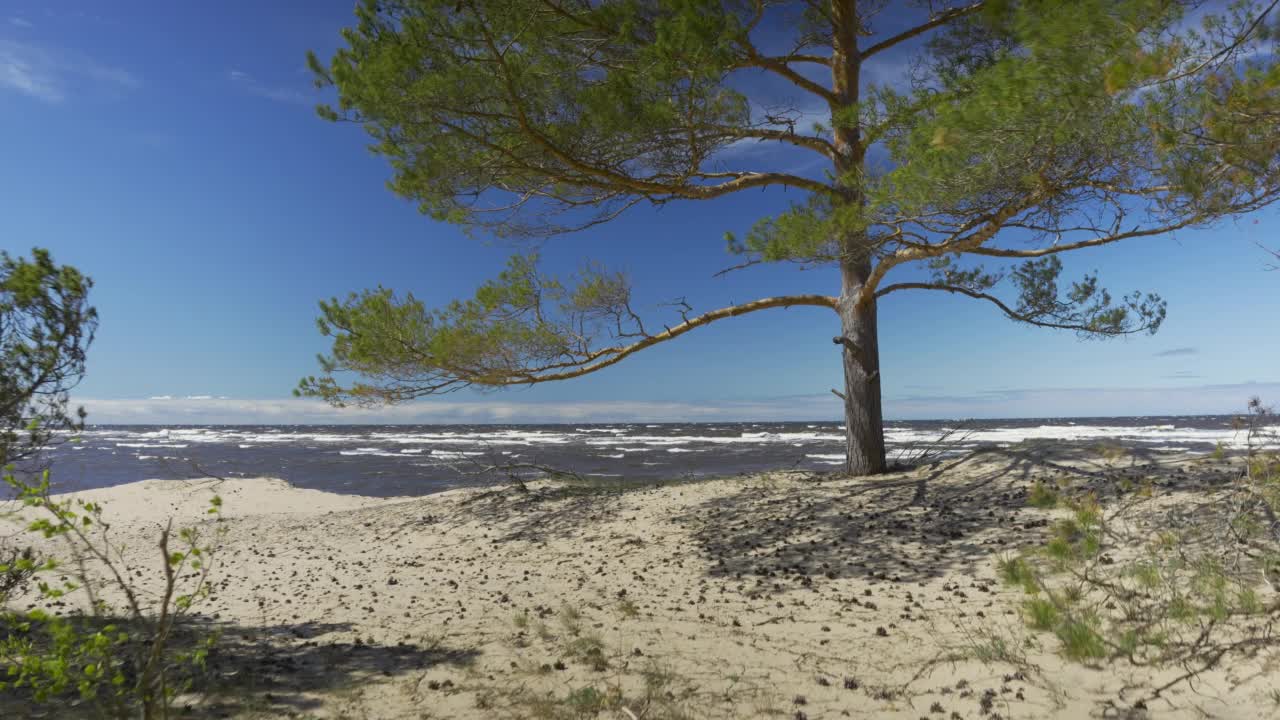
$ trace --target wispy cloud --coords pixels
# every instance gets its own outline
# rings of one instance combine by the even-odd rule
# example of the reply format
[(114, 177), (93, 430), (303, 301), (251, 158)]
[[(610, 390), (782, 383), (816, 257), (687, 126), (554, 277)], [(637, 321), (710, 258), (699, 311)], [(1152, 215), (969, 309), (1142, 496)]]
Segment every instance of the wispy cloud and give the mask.
[[(841, 403), (827, 391), (817, 393), (730, 401), (685, 402), (635, 401), (532, 402), (493, 400), (432, 400), (379, 409), (337, 408), (309, 399), (242, 399), (201, 395), (162, 395), (144, 399), (114, 399), (76, 398), (89, 412), (89, 422), (107, 424), (380, 424), (660, 422), (703, 422), (792, 420), (838, 420), (842, 415)], [(886, 416), (893, 419), (925, 419), (1224, 414), (1242, 411), (1249, 398), (1280, 399), (1280, 382), (1104, 388), (999, 388), (964, 394), (889, 394), (885, 399)]]
[(0, 89), (7, 89), (50, 103), (60, 103), (77, 91), (117, 91), (137, 88), (141, 83), (138, 77), (127, 70), (100, 62), (80, 53), (0, 39)]
[(861, 79), (864, 85), (875, 85), (881, 87), (887, 87), (899, 92), (906, 92), (910, 89), (914, 58), (913, 53), (900, 51), (876, 56), (861, 65)]
[(1157, 357), (1172, 357), (1193, 355), (1198, 354), (1198, 348), (1194, 347), (1177, 347), (1158, 352), (1154, 354)]
[(306, 105), (314, 103), (314, 98), (296, 87), (269, 85), (261, 82), (247, 72), (233, 69), (227, 73), (228, 79), (238, 87), (249, 94), (276, 102), (291, 104)]
[[(790, 132), (796, 135), (829, 139), (830, 132), (815, 132), (815, 125), (829, 127), (831, 123), (831, 113), (828, 107), (815, 105), (800, 107), (781, 104), (775, 106), (752, 105), (750, 122), (761, 129)], [(715, 155), (716, 160), (731, 164), (748, 158), (757, 163), (762, 155), (793, 152), (796, 147), (773, 140), (763, 140), (751, 138), (744, 138), (728, 144)]]
[(8, 21), (10, 25), (26, 29), (34, 27), (32, 23), (20, 17), (9, 17)]
[(125, 139), (142, 148), (152, 151), (167, 153), (179, 149), (181, 145), (181, 139), (177, 135), (164, 131), (143, 131), (128, 135)]
[(4, 46), (0, 46), (0, 86), (48, 102), (61, 102), (65, 97), (56, 79), (45, 70), (28, 62), (20, 56), (7, 51)]
[(835, 419), (840, 411), (830, 394), (720, 403), (664, 402), (551, 402), (547, 403), (490, 401), (427, 401), (380, 409), (337, 408), (309, 399), (239, 399), (205, 396), (157, 396), (145, 399), (75, 399), (89, 411), (89, 422), (107, 424), (152, 423), (223, 424), (288, 424), (487, 423), (625, 422)]
[(1259, 396), (1265, 400), (1280, 398), (1280, 382), (1249, 382), (1232, 384), (1095, 388), (1015, 388), (980, 391), (969, 394), (930, 394), (890, 395), (885, 398), (886, 413), (893, 417), (911, 419), (1123, 416), (1144, 415), (1225, 414), (1242, 412), (1250, 397)]

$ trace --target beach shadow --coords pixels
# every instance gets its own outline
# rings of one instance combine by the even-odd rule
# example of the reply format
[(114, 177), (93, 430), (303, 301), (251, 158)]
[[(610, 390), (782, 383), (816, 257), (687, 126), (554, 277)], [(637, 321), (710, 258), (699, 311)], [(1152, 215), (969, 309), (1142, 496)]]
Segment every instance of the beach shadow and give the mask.
[[(346, 623), (302, 623), (260, 627), (240, 626), (195, 619), (176, 634), (170, 648), (175, 652), (189, 651), (211, 635), (216, 636), (203, 669), (196, 673), (190, 689), (174, 705), (175, 716), (193, 718), (228, 718), (246, 715), (275, 717), (303, 715), (322, 706), (322, 698), (398, 676), (424, 673), (437, 665), (468, 666), (478, 655), (477, 651), (438, 644), (423, 645), (404, 643), (389, 645), (326, 639), (333, 633), (348, 633), (353, 627)], [(77, 700), (73, 692), (37, 705), (21, 688), (0, 692), (0, 717), (75, 718), (93, 716), (92, 705)], [(90, 624), (108, 624), (109, 618), (85, 619)]]
[(552, 485), (537, 486), (522, 490), (514, 486), (500, 487), (466, 496), (446, 516), (431, 518), (435, 520), (467, 522), (479, 520), (500, 532), (494, 541), (523, 541), (540, 542), (555, 538), (570, 538), (580, 535), (584, 529), (608, 520), (617, 514), (623, 494), (687, 481), (623, 481), (612, 480), (596, 482), (565, 481)]
[(1124, 493), (1137, 482), (1153, 482), (1166, 491), (1196, 491), (1231, 481), (1234, 471), (1227, 465), (1196, 469), (1158, 454), (1131, 450), (1119, 457), (1100, 457), (1097, 446), (1064, 447), (1061, 442), (985, 448), (963, 457), (935, 462), (907, 473), (837, 482), (816, 475), (808, 482), (772, 489), (755, 484), (744, 485), (729, 497), (719, 497), (692, 508), (676, 520), (690, 527), (698, 550), (712, 563), (709, 576), (743, 581), (745, 592), (764, 596), (802, 590), (839, 578), (858, 578), (873, 582), (918, 583), (945, 576), (976, 580), (990, 558), (1041, 543), (1049, 520), (1045, 512), (1029, 507), (1028, 494), (1035, 482), (1064, 483), (1075, 491), (1095, 492), (1102, 499)]

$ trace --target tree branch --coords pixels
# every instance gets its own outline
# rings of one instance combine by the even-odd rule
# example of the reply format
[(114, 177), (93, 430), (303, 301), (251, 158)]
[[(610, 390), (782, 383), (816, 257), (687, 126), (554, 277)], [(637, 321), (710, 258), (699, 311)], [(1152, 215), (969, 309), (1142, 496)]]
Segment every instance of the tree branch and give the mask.
[(671, 340), (699, 327), (724, 319), (773, 308), (799, 306), (812, 306), (836, 309), (837, 298), (830, 296), (810, 294), (771, 297), (718, 309), (700, 315), (629, 345), (612, 347), (592, 354), (596, 356), (605, 355), (609, 357), (567, 371), (539, 375), (540, 369), (529, 370), (527, 374), (508, 381), (493, 383), (497, 385), (522, 385), (568, 379), (588, 374), (612, 365), (633, 354), (654, 345)]
[(1201, 217), (1193, 217), (1174, 224), (1145, 230), (1136, 229), (1126, 232), (1112, 234), (1088, 240), (1036, 249), (1019, 250), (990, 247), (976, 247), (965, 251), (970, 254), (996, 257), (1015, 258), (1034, 258), (1086, 248), (1099, 246), (1133, 238), (1154, 236), (1186, 228), (1202, 221)]
[(1143, 325), (1128, 329), (1104, 331), (1084, 323), (1070, 323), (1041, 320), (1036, 313), (1019, 312), (997, 297), (990, 294), (958, 286), (932, 283), (905, 282), (887, 286), (874, 293), (877, 298), (903, 290), (930, 290), (961, 294), (976, 299), (984, 300), (993, 304), (1010, 319), (1045, 328), (1072, 330), (1083, 333), (1114, 335), (1132, 334), (1147, 331), (1149, 326)]
[[(385, 288), (322, 304), (321, 331), (333, 339), (332, 356), (320, 358), (324, 376), (304, 378), (295, 392), (300, 395), (318, 397), (339, 406), (352, 402), (364, 405), (401, 402), (471, 386), (499, 387), (531, 384), (578, 377), (610, 366), (637, 352), (722, 319), (773, 308), (807, 305), (835, 309), (836, 298), (823, 295), (796, 295), (763, 298), (690, 317), (688, 304), (677, 302), (682, 322), (651, 334), (631, 308), (625, 277), (588, 268), (571, 289), (557, 279), (541, 276), (535, 269), (536, 258), (515, 256), (501, 276), (477, 289), (477, 298), (431, 313), (413, 297), (398, 298)], [(333, 375), (352, 371), (373, 381), (341, 386)]]
[[(996, 234), (1006, 222), (1024, 210), (1035, 205), (1040, 199), (1040, 193), (1036, 192), (1016, 202), (1009, 203), (995, 212), (967, 223), (955, 232), (950, 240), (927, 246), (912, 244), (897, 251), (881, 260), (875, 267), (860, 291), (857, 300), (859, 304), (867, 302), (873, 297), (878, 297), (877, 287), (889, 270), (902, 263), (926, 259), (950, 253), (972, 253)], [(966, 235), (962, 234), (980, 225), (981, 228)]]
[[(730, 70), (750, 68), (757, 68), (771, 72), (788, 80), (798, 87), (822, 99), (830, 105), (834, 106), (839, 100), (835, 93), (830, 89), (805, 77), (790, 67), (785, 61), (785, 57), (769, 57), (761, 55), (753, 44), (745, 40), (741, 43), (746, 53), (746, 58), (730, 67)], [(825, 60), (823, 64), (829, 65), (829, 61)]]
[(777, 130), (765, 128), (740, 128), (717, 126), (707, 128), (722, 136), (745, 139), (773, 140), (794, 145), (819, 152), (827, 157), (834, 157), (836, 151), (833, 145), (823, 138), (811, 135), (798, 134), (789, 130)]
[(860, 51), (860, 58), (865, 59), (943, 25), (952, 20), (974, 13), (983, 7), (985, 1), (980, 1), (962, 8), (957, 8), (941, 13), (925, 23), (912, 28), (873, 45), (865, 50)]

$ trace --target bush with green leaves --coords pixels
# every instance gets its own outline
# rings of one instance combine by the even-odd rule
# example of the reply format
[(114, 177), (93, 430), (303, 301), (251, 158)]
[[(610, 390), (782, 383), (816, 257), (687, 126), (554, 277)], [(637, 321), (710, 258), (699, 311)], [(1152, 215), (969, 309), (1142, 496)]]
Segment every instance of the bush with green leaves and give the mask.
[(0, 252), (0, 467), (36, 455), (62, 431), (82, 429), (85, 415), (83, 409), (70, 407), (69, 393), (84, 377), (86, 354), (98, 326), (97, 311), (87, 303), (92, 280), (73, 267), (56, 264), (47, 250), (35, 248), (30, 260)]
[(1246, 450), (1226, 483), (1219, 469), (1228, 461), (1221, 450), (1198, 462), (1214, 464), (1199, 485), (1190, 476), (1182, 487), (1151, 479), (1137, 482), (1116, 475), (1105, 487), (1073, 492), (1068, 485), (1035, 484), (1028, 497), (1032, 506), (1060, 513), (1045, 542), (1034, 550), (1000, 560), (1001, 578), (1025, 590), (1024, 617), (1031, 629), (1054, 635), (1063, 656), (1090, 665), (1122, 659), (1138, 666), (1182, 669), (1172, 681), (1154, 690), (1158, 693), (1230, 658), (1274, 646), (1280, 605), (1280, 457), (1274, 449), (1274, 416), (1255, 399), (1238, 427), (1246, 439)]
[[(156, 544), (156, 562), (163, 577), (154, 599), (132, 580), (141, 571), (127, 563), (123, 546), (113, 540), (100, 503), (52, 496), (47, 471), (33, 484), (7, 471), (3, 481), (14, 490), (22, 510), (9, 514), (31, 532), (61, 547), (61, 561), (39, 559), (30, 551), (12, 554), (0, 568), (0, 578), (21, 579), (0, 596), (0, 692), (14, 699), (76, 707), (79, 713), (113, 718), (140, 717), (148, 719), (168, 717), (174, 700), (191, 687), (214, 641), (214, 636), (176, 642), (196, 603), (210, 594), (209, 576), (215, 547), (208, 533), (194, 527), (174, 528), (172, 519), (161, 529)], [(24, 611), (15, 610), (8, 593), (33, 580), (41, 602), (34, 605), (62, 606), (77, 592), (83, 595), (84, 609), (62, 616), (40, 607)], [(213, 495), (207, 513), (216, 521), (220, 516), (221, 498)]]
[[(70, 406), (69, 393), (84, 377), (86, 353), (97, 329), (97, 311), (87, 303), (92, 281), (74, 267), (56, 264), (47, 250), (35, 248), (29, 259), (0, 252), (0, 467), (36, 459), (51, 442), (83, 427), (84, 410)], [(41, 562), (29, 547), (13, 544), (13, 538), (0, 536), (0, 588), (0, 605), (10, 596), (24, 593), (28, 582)]]

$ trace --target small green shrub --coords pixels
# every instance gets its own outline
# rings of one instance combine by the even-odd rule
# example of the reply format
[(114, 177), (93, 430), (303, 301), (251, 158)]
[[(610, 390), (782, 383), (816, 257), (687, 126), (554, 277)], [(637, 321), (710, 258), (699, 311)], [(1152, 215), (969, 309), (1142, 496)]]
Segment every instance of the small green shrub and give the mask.
[(51, 560), (39, 560), (31, 547), (11, 548), (3, 552), (3, 559), (0, 559), (0, 606), (4, 605), (12, 598), (24, 593), (37, 572), (54, 568)]
[(998, 571), (1001, 578), (1006, 584), (1022, 587), (1028, 594), (1034, 594), (1040, 591), (1040, 584), (1031, 566), (1023, 556), (1008, 556), (1000, 559), (998, 566)]
[(634, 602), (629, 599), (623, 599), (618, 604), (618, 610), (624, 619), (633, 619), (639, 616), (640, 613), (639, 608)]
[[(1210, 468), (1209, 483), (1195, 484), (1194, 471), (1170, 476), (1190, 485), (1185, 489), (1145, 480), (1136, 483), (1124, 477), (1090, 477), (1107, 495), (1106, 505), (1093, 491), (1072, 495), (1039, 481), (1028, 492), (1028, 505), (1061, 511), (1040, 547), (1000, 559), (997, 573), (1006, 583), (1021, 587), (1031, 596), (1023, 602), (1023, 618), (1030, 629), (1054, 635), (1063, 656), (1087, 664), (1118, 657), (1155, 668), (1181, 668), (1189, 679), (1241, 649), (1271, 642), (1280, 624), (1280, 603), (1259, 591), (1265, 581), (1280, 591), (1280, 538), (1274, 530), (1280, 510), (1280, 458), (1267, 448), (1274, 446), (1272, 417), (1254, 400), (1249, 415), (1239, 425), (1247, 440), (1238, 481), (1224, 484)], [(1220, 447), (1214, 456), (1226, 460), (1225, 450)], [(1103, 448), (1104, 457), (1114, 460), (1115, 453)], [(1165, 469), (1153, 463), (1152, 473)]]
[[(19, 479), (10, 471), (3, 476), (24, 507), (40, 515), (26, 525), (26, 530), (62, 542), (73, 563), (67, 568), (52, 560), (39, 562), (28, 552), (8, 561), (0, 573), (34, 582), (42, 600), (57, 601), (76, 591), (84, 593), (87, 610), (62, 617), (37, 609), (24, 612), (0, 608), (0, 692), (27, 697), (32, 702), (60, 706), (75, 696), (82, 707), (101, 717), (153, 719), (168, 716), (172, 701), (191, 686), (194, 677), (203, 669), (213, 635), (180, 650), (172, 642), (193, 605), (208, 594), (212, 547), (195, 528), (174, 529), (171, 523), (161, 529), (156, 548), (164, 581), (157, 602), (149, 602), (129, 580), (134, 569), (124, 565), (122, 548), (112, 543), (100, 504), (83, 500), (55, 499), (51, 494), (47, 471), (35, 485)], [(103, 584), (125, 598), (119, 613), (100, 594)], [(208, 513), (218, 516), (222, 499), (214, 496)], [(44, 579), (55, 571), (63, 574), (57, 582)]]
[(582, 613), (580, 609), (568, 604), (562, 606), (558, 616), (560, 623), (564, 630), (571, 635), (578, 635), (582, 629)]
[(586, 713), (598, 713), (606, 708), (606, 698), (604, 694), (592, 687), (584, 687), (570, 693), (565, 703), (576, 711)]
[(603, 640), (597, 635), (593, 633), (585, 633), (575, 637), (564, 645), (566, 655), (586, 664), (598, 673), (608, 669), (608, 663), (604, 653), (605, 647)]
[(1043, 482), (1035, 482), (1029, 492), (1028, 501), (1031, 506), (1041, 509), (1051, 509), (1057, 506), (1059, 499), (1059, 493), (1057, 489)]
[(1059, 623), (1059, 613), (1056, 605), (1050, 600), (1042, 598), (1028, 599), (1024, 604), (1030, 626), (1034, 629), (1042, 631), (1052, 630)]
[(1063, 654), (1070, 659), (1080, 661), (1099, 659), (1106, 655), (1106, 649), (1101, 637), (1093, 624), (1083, 619), (1069, 619), (1060, 623), (1054, 628), (1054, 632), (1061, 642)]

